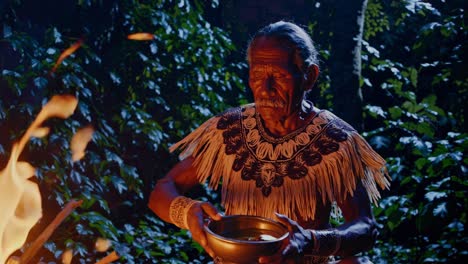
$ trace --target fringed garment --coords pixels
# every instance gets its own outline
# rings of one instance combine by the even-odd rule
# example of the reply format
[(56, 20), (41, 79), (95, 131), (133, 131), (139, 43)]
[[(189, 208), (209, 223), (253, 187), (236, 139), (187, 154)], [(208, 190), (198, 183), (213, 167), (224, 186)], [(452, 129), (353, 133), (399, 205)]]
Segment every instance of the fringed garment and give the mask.
[(371, 201), (376, 202), (380, 197), (377, 187), (386, 188), (390, 185), (384, 159), (376, 153), (362, 137), (348, 124), (328, 111), (315, 108), (317, 113), (308, 124), (283, 137), (270, 136), (263, 126), (254, 104), (250, 104), (242, 107), (233, 108), (208, 120), (185, 138), (171, 147), (171, 151), (181, 149), (180, 159), (193, 156), (198, 179), (202, 184), (210, 177), (209, 186), (215, 190), (222, 183), (222, 203), (227, 215), (242, 214), (262, 216), (275, 219), (274, 212), (284, 214), (294, 220), (314, 220), (317, 202), (342, 202), (355, 191), (357, 181), (360, 180), (367, 191)]

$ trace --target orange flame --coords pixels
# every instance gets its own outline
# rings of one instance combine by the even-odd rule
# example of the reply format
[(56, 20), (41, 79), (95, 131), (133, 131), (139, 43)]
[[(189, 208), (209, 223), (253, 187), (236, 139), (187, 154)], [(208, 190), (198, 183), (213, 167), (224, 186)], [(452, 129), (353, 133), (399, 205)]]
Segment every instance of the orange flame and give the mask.
[(51, 72), (55, 72), (58, 67), (62, 62), (63, 60), (72, 54), (79, 48), (80, 48), (83, 43), (83, 40), (81, 39), (79, 40), (73, 44), (68, 48), (62, 52), (51, 71)]
[(62, 255), (62, 264), (70, 264), (72, 260), (73, 256), (73, 251), (72, 249), (68, 249), (64, 251)]
[(100, 252), (104, 252), (108, 250), (111, 246), (112, 244), (110, 240), (103, 238), (99, 237), (96, 241), (95, 243), (95, 247), (96, 251)]
[(14, 144), (12, 149), (11, 156), (5, 168), (0, 173), (0, 263), (4, 264), (9, 255), (21, 247), (24, 243), (30, 230), (42, 216), (41, 197), (37, 183), (27, 180), (35, 174), (35, 170), (28, 162), (18, 162), (19, 157), (26, 144), (32, 136), (38, 137), (42, 137), (48, 134), (49, 130), (41, 126), (44, 121), (51, 117), (67, 118), (73, 113), (77, 105), (77, 99), (70, 95), (56, 95), (45, 105), (18, 143)]
[(105, 257), (103, 258), (97, 262), (95, 263), (98, 264), (105, 264), (112, 263), (114, 261), (118, 260), (120, 258), (116, 252), (114, 251), (112, 252)]
[(126, 37), (130, 40), (152, 40), (156, 37), (152, 34), (150, 33), (133, 33), (135, 34), (130, 34)]
[(88, 143), (92, 138), (92, 136), (94, 132), (94, 130), (92, 126), (87, 126), (85, 127), (80, 129), (76, 132), (72, 138), (70, 145), (70, 146), (72, 153), (72, 159), (73, 161), (77, 161), (83, 158), (85, 154), (85, 150)]

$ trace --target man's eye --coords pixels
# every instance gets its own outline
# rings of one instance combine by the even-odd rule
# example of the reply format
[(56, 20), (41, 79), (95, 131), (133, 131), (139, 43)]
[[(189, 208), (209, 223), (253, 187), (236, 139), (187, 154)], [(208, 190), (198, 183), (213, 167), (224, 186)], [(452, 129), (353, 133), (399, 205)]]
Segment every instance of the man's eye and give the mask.
[(260, 75), (252, 74), (250, 75), (250, 79), (260, 79)]
[(255, 80), (260, 80), (264, 79), (264, 78), (263, 74), (251, 74), (250, 77), (250, 79)]
[(253, 77), (257, 79), (259, 79), (263, 78), (263, 75), (265, 74), (258, 72), (257, 72), (253, 74)]
[(292, 76), (287, 74), (278, 74), (274, 76), (276, 77), (274, 78), (279, 79), (288, 79), (286, 80), (292, 79)]

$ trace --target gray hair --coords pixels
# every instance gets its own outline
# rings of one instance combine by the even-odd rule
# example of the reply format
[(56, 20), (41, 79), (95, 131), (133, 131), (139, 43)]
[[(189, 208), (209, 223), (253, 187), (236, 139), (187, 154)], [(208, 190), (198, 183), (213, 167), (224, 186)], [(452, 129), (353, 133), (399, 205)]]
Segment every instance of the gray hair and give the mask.
[(312, 65), (318, 65), (318, 53), (309, 34), (304, 29), (293, 23), (282, 21), (278, 21), (267, 26), (259, 30), (253, 37), (249, 43), (247, 51), (247, 60), (250, 65), (250, 51), (252, 46), (255, 42), (255, 40), (261, 37), (270, 37), (278, 40), (291, 49), (293, 49), (294, 62), (299, 69), (304, 73), (307, 73), (307, 69)]

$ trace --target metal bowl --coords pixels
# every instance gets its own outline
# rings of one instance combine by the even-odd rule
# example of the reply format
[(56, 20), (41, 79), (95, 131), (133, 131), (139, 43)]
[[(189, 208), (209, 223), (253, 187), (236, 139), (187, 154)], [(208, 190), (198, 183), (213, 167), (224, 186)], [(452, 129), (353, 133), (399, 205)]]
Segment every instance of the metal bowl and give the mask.
[[(280, 248), (283, 242), (288, 236), (288, 231), (285, 226), (273, 220), (257, 216), (237, 215), (222, 217), (224, 218), (218, 221), (211, 220), (204, 226), (207, 236), (207, 240), (208, 244), (216, 254), (215, 263), (232, 263), (243, 264), (258, 263), (259, 256), (270, 256), (276, 253)], [(266, 234), (269, 240), (257, 240), (261, 237), (265, 237)]]

